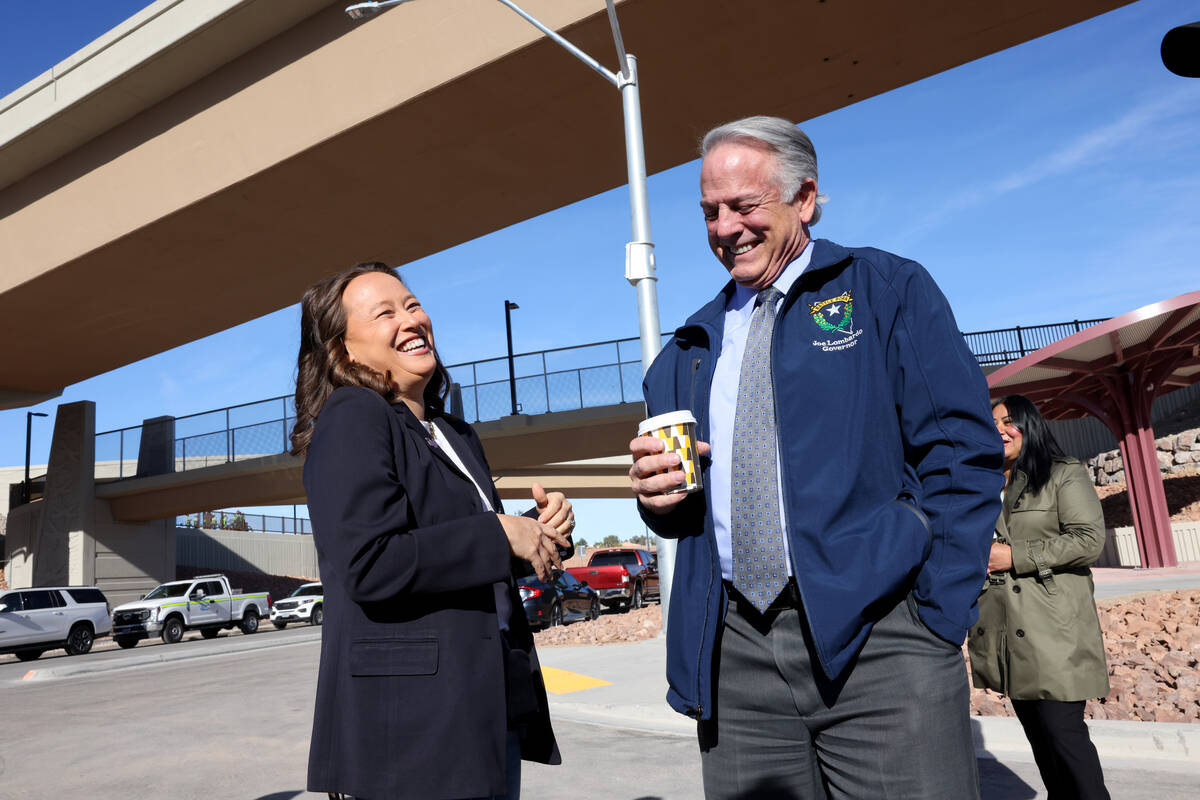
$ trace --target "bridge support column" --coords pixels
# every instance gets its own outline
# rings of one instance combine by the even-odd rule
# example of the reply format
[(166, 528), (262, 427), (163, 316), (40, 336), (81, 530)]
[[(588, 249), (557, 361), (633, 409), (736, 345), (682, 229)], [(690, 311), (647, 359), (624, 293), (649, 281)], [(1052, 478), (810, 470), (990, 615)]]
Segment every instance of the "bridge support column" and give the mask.
[[(54, 585), (99, 585), (114, 605), (134, 599), (158, 583), (175, 578), (175, 518), (141, 523), (114, 522), (109, 501), (95, 497), (95, 403), (85, 401), (58, 406), (43, 499), (16, 509), (16, 523), (10, 526), (7, 548), (11, 559), (7, 577), (13, 588)], [(149, 420), (140, 447), (139, 468), (173, 472), (173, 418)]]
[(59, 405), (57, 410), (43, 496), (36, 522), (24, 528), (25, 540), (10, 543), (9, 550), (13, 557), (10, 576), (14, 586), (72, 585), (91, 584), (95, 582), (93, 530), (95, 418), (95, 403), (88, 401)]

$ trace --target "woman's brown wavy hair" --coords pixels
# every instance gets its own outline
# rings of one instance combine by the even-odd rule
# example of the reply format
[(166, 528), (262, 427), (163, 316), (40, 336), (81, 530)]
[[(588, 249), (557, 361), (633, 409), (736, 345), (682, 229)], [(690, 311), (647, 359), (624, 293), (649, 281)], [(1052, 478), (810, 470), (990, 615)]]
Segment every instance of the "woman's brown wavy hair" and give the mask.
[[(311, 441), (315, 420), (329, 395), (339, 386), (361, 386), (377, 392), (391, 402), (400, 400), (389, 372), (382, 373), (351, 360), (345, 346), (346, 317), (341, 298), (349, 283), (358, 276), (374, 272), (385, 273), (403, 282), (397, 271), (380, 262), (363, 262), (317, 283), (306, 291), (301, 302), (301, 333), (297, 364), (295, 401), (296, 421), (291, 435), (292, 455), (304, 455)], [(450, 384), (450, 376), (434, 347), (437, 368), (424, 391), (424, 404), (437, 415), (443, 413)]]

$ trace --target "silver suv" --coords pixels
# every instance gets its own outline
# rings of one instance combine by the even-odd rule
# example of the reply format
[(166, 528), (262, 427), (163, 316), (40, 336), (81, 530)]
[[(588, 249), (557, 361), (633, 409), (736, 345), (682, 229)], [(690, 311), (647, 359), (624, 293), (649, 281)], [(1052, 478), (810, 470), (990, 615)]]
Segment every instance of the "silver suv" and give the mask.
[(0, 591), (0, 654), (13, 653), (23, 662), (36, 659), (49, 649), (64, 648), (69, 655), (85, 654), (91, 650), (95, 638), (108, 635), (111, 631), (111, 611), (106, 598), (97, 587), (46, 587), (4, 590)]

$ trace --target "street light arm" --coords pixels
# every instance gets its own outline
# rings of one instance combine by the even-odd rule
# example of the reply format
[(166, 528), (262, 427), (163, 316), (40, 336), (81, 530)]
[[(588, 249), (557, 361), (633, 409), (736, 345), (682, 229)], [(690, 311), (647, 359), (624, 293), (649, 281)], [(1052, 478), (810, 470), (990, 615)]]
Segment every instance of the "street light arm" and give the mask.
[[(498, 0), (615, 86), (619, 88), (621, 84), (621, 79), (585, 52), (509, 0)], [(347, 6), (344, 10), (351, 19), (358, 20), (371, 16), (386, 8), (402, 4), (411, 0), (372, 0)], [(624, 48), (616, 22), (615, 11), (611, 0), (606, 0), (615, 41), (624, 66)], [(625, 75), (625, 67), (622, 66), (621, 75)]]
[[(617, 74), (610, 71), (585, 52), (526, 12), (510, 0), (497, 0), (508, 7), (592, 69), (618, 88), (621, 84)], [(611, 8), (611, 0), (606, 0), (610, 7), (610, 14), (614, 13)], [(623, 44), (619, 47), (623, 51)]]
[(620, 69), (620, 74), (623, 81), (627, 82), (633, 79), (629, 68), (627, 54), (623, 41), (613, 0), (605, 0), (614, 43), (616, 47)]

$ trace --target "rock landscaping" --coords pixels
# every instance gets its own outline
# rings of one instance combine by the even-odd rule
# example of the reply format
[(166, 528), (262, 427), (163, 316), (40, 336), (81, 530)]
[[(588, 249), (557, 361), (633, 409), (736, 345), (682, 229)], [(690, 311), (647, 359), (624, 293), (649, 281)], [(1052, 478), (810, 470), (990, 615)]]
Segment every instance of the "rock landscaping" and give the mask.
[(657, 637), (662, 630), (661, 606), (657, 604), (624, 613), (606, 611), (597, 619), (535, 632), (535, 643), (538, 648), (568, 645), (587, 645), (634, 642)]

